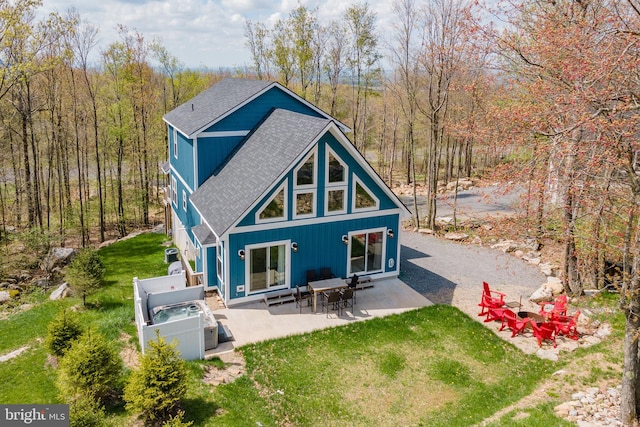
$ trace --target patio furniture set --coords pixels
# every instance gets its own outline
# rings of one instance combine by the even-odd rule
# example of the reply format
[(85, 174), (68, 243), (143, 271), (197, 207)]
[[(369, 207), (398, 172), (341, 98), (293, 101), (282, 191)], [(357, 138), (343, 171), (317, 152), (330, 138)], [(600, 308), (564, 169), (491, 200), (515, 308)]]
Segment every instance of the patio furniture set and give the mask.
[(355, 274), (349, 279), (337, 278), (332, 274), (330, 269), (322, 268), (319, 276), (317, 276), (315, 270), (307, 270), (307, 285), (304, 291), (298, 284), (296, 287), (295, 299), (297, 307), (302, 311), (302, 303), (307, 301), (307, 306), (313, 306), (313, 313), (317, 312), (318, 300), (320, 303), (322, 312), (327, 311), (327, 317), (330, 310), (337, 310), (340, 316), (343, 310), (349, 308), (353, 308), (356, 302), (356, 291), (358, 288), (362, 289), (362, 284), (371, 282), (369, 278), (360, 278)]
[(560, 335), (576, 340), (580, 337), (576, 327), (577, 320), (580, 315), (580, 310), (576, 311), (572, 316), (567, 315), (567, 295), (559, 295), (553, 303), (539, 303), (540, 307), (538, 313), (525, 311), (514, 312), (511, 308), (522, 307), (520, 302), (506, 302), (504, 299), (507, 294), (492, 290), (487, 282), (483, 282), (483, 292), (480, 304), (481, 310), (478, 316), (485, 316), (485, 322), (496, 321), (501, 321), (500, 331), (509, 328), (513, 337), (526, 331), (531, 331), (541, 347), (543, 341), (552, 341), (554, 348), (557, 346), (556, 337)]

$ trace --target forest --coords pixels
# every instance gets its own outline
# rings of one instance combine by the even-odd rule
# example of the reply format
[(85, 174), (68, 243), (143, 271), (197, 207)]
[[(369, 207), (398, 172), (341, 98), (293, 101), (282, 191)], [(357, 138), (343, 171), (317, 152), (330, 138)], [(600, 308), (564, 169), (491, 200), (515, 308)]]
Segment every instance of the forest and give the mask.
[[(86, 21), (73, 9), (38, 20), (39, 0), (5, 0), (0, 3), (0, 171), (0, 242), (5, 254), (21, 240), (26, 248), (41, 245), (90, 246), (160, 222), (165, 178), (160, 169), (167, 156), (166, 129), (161, 116), (222, 78), (228, 76), (276, 80), (351, 127), (350, 140), (392, 188), (400, 184), (427, 191), (427, 210), (419, 212), (414, 204), (412, 226), (436, 229), (436, 202), (440, 185), (465, 177), (487, 177), (525, 187), (522, 222), (529, 237), (551, 237), (563, 245), (563, 283), (568, 294), (581, 294), (585, 285), (604, 286), (606, 265), (619, 265), (620, 307), (627, 315), (623, 412), (625, 424), (637, 418), (638, 342), (640, 299), (640, 144), (638, 140), (640, 97), (640, 1), (634, 0), (501, 0), (485, 4), (460, 0), (394, 0), (391, 40), (380, 40), (376, 17), (367, 3), (353, 3), (337, 22), (321, 23), (315, 10), (299, 5), (275, 23), (245, 21), (245, 42), (253, 60), (244, 68), (217, 70), (189, 69), (157, 41), (149, 40), (135, 29), (118, 27), (119, 40), (106, 46), (98, 46), (98, 27)], [(11, 261), (3, 260), (0, 276), (11, 268)]]

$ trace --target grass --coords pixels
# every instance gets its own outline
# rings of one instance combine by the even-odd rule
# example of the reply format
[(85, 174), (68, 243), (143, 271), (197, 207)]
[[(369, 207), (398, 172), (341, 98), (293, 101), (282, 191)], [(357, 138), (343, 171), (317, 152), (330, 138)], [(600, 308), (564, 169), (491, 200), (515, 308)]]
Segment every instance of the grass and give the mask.
[[(475, 425), (498, 411), (527, 396), (556, 371), (571, 363), (578, 363), (595, 358), (583, 377), (570, 377), (563, 380), (576, 386), (615, 377), (621, 359), (619, 349), (600, 356), (598, 346), (579, 350), (563, 356), (560, 364), (524, 354), (515, 347), (499, 338), (482, 324), (450, 306), (437, 305), (401, 314), (245, 346), (240, 349), (246, 361), (247, 374), (230, 383), (213, 387), (201, 381), (205, 370), (219, 368), (224, 364), (219, 359), (188, 362), (188, 394), (182, 403), (186, 419), (196, 426), (319, 425), (348, 426), (386, 425), (465, 426)], [(33, 308), (0, 321), (0, 355), (28, 344), (28, 351), (9, 361), (0, 363), (0, 403), (59, 403), (55, 386), (55, 368), (49, 364), (43, 342), (48, 322), (61, 310), (74, 307), (84, 326), (94, 326), (119, 348), (123, 345), (120, 335), (126, 331), (135, 342), (131, 277), (145, 278), (166, 274), (164, 235), (145, 234), (99, 250), (107, 268), (105, 288), (88, 299), (88, 308), (83, 308), (78, 297), (53, 302), (42, 298)], [(562, 398), (550, 390), (547, 402), (505, 414), (490, 426), (514, 426), (571, 425), (553, 415), (553, 408)], [(128, 426), (134, 418), (120, 405), (108, 410), (112, 426)], [(611, 322), (618, 330), (620, 315)]]

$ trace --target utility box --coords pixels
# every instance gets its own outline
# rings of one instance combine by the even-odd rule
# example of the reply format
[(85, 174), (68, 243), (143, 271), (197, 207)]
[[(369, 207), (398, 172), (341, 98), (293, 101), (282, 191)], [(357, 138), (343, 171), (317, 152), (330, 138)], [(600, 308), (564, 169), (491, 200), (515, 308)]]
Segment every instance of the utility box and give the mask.
[(217, 348), (218, 344), (218, 326), (217, 321), (213, 321), (213, 325), (205, 326), (204, 331), (204, 339), (205, 351), (212, 349)]
[(165, 249), (165, 254), (164, 263), (169, 264), (178, 260), (178, 253), (179, 253), (178, 249), (174, 248), (167, 248), (169, 249)]

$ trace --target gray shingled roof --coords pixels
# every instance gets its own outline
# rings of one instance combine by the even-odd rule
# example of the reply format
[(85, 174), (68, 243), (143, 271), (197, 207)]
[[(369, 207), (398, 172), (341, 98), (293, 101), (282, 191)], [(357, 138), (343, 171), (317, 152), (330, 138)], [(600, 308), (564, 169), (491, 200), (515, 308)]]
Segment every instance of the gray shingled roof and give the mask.
[(206, 224), (201, 224), (196, 226), (192, 227), (192, 231), (195, 236), (201, 244), (201, 245), (206, 246), (215, 244), (217, 240), (215, 236)]
[(192, 194), (190, 200), (218, 236), (224, 234), (260, 197), (287, 171), (292, 167), (294, 161), (311, 148), (312, 144), (320, 134), (333, 121), (280, 109), (276, 109), (256, 128), (230, 157), (218, 173), (212, 176)]
[(214, 122), (223, 115), (246, 101), (274, 83), (269, 81), (254, 80), (234, 78), (228, 78), (222, 80), (183, 104), (168, 113), (162, 118), (188, 136)]

